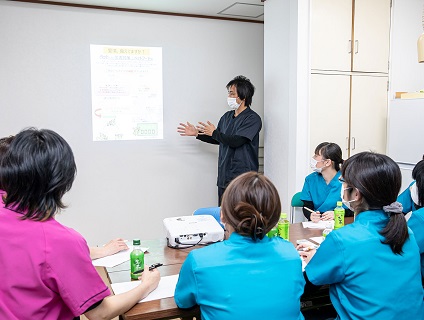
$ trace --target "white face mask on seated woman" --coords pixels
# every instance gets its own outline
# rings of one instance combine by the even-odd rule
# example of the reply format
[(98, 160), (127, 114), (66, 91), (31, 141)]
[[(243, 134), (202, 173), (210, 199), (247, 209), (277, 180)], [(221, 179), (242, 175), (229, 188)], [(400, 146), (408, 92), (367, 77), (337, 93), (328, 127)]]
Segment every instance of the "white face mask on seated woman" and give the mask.
[(419, 206), (421, 206), (420, 202), (419, 204), (418, 193), (417, 185), (415, 182), (410, 188), (411, 198), (414, 203)]
[(344, 200), (344, 191), (347, 190), (352, 189), (352, 187), (343, 188), (342, 186), (341, 191), (341, 198), (343, 205), (345, 205), (349, 210), (354, 211), (351, 206), (351, 202), (357, 201), (355, 200)]
[(319, 173), (321, 173), (323, 168), (321, 167), (322, 168), (317, 168), (317, 166), (316, 166), (318, 162), (322, 162), (326, 160), (321, 160), (319, 161), (314, 158), (311, 158), (310, 162), (310, 166), (313, 171)]

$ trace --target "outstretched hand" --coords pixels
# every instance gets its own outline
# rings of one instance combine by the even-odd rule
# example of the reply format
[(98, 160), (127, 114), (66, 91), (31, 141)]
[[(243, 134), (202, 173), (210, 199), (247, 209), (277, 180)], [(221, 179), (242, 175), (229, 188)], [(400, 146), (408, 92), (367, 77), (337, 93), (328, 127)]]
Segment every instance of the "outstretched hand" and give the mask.
[(216, 129), (215, 125), (213, 124), (209, 121), (206, 122), (208, 123), (200, 122), (199, 121), (199, 125), (196, 127), (200, 135), (201, 134), (211, 136), (212, 136), (213, 131)]
[(182, 123), (181, 122), (177, 128), (177, 132), (182, 136), (196, 136), (198, 135), (198, 131), (194, 125), (188, 122), (187, 123), (187, 124)]

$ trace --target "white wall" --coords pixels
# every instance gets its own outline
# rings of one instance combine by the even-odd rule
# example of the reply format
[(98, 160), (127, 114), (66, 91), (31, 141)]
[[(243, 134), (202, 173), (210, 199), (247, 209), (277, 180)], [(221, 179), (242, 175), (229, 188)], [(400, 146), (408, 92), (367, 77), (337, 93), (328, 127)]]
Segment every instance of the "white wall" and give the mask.
[(265, 127), (264, 131), (265, 151), (264, 161), (265, 173), (275, 184), (279, 192), (282, 203), (283, 210), (289, 212), (291, 197), (302, 188), (305, 176), (309, 173), (309, 103), (309, 14), (310, 9), (309, 0), (292, 0), (288, 1), (274, 0), (266, 0), (265, 5), (264, 41), (265, 50), (264, 66), (265, 96)]
[[(216, 124), (226, 109), (226, 83), (236, 75), (241, 74), (248, 76), (257, 88), (252, 107), (263, 116), (263, 25), (259, 24), (96, 10), (55, 6), (7, 2), (0, 2), (0, 95), (1, 117), (0, 136), (13, 134), (28, 126), (53, 129), (63, 136), (73, 148), (78, 168), (78, 174), (73, 187), (65, 199), (71, 206), (57, 219), (83, 234), (91, 245), (103, 243), (113, 237), (150, 239), (163, 234), (162, 220), (166, 217), (191, 214), (198, 207), (216, 205), (217, 147), (199, 142), (191, 137), (181, 137), (175, 132), (179, 121), (211, 121)], [(164, 141), (151, 141), (93, 142), (91, 127), (90, 60), (90, 44), (97, 44), (163, 47), (164, 123)]]
[(391, 35), (390, 79), (388, 123), (388, 143), (387, 154), (400, 164), (402, 175), (402, 190), (407, 187), (412, 180), (411, 174), (415, 163), (419, 161), (424, 153), (424, 142), (422, 138), (423, 133), (424, 99), (402, 100), (394, 98), (395, 92), (413, 92), (424, 88), (424, 63), (418, 64), (417, 41), (423, 30), (422, 19), (424, 0), (393, 0)]
[(391, 32), (391, 40), (390, 75), (390, 93), (389, 98), (393, 98), (396, 91), (406, 91), (413, 92), (424, 88), (424, 63), (418, 63), (417, 46), (417, 40), (423, 31), (422, 18), (424, 7), (424, 0), (393, 0), (393, 8)]

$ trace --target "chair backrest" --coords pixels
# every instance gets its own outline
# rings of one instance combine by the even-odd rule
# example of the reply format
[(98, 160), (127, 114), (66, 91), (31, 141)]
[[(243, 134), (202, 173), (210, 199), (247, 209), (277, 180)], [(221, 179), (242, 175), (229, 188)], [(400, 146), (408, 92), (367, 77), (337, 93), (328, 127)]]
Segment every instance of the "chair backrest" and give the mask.
[(304, 203), (303, 202), (300, 198), (301, 196), (301, 192), (297, 192), (297, 193), (293, 195), (291, 202), (291, 206), (294, 207), (303, 207)]
[(221, 208), (219, 207), (203, 207), (205, 208), (200, 208), (195, 210), (193, 213), (193, 215), (212, 215), (217, 221), (221, 226), (223, 229), (224, 227), (222, 223), (221, 224), (220, 216), (220, 212)]

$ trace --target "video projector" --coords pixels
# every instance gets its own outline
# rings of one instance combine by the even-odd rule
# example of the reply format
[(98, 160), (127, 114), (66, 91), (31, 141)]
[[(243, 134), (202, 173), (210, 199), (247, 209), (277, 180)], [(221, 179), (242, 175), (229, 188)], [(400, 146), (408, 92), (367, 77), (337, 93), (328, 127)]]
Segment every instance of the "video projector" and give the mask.
[(174, 248), (185, 248), (200, 244), (204, 244), (222, 241), (224, 237), (224, 231), (220, 224), (216, 221), (214, 217), (210, 215), (196, 215), (192, 216), (185, 216), (166, 218), (163, 220), (168, 246)]

